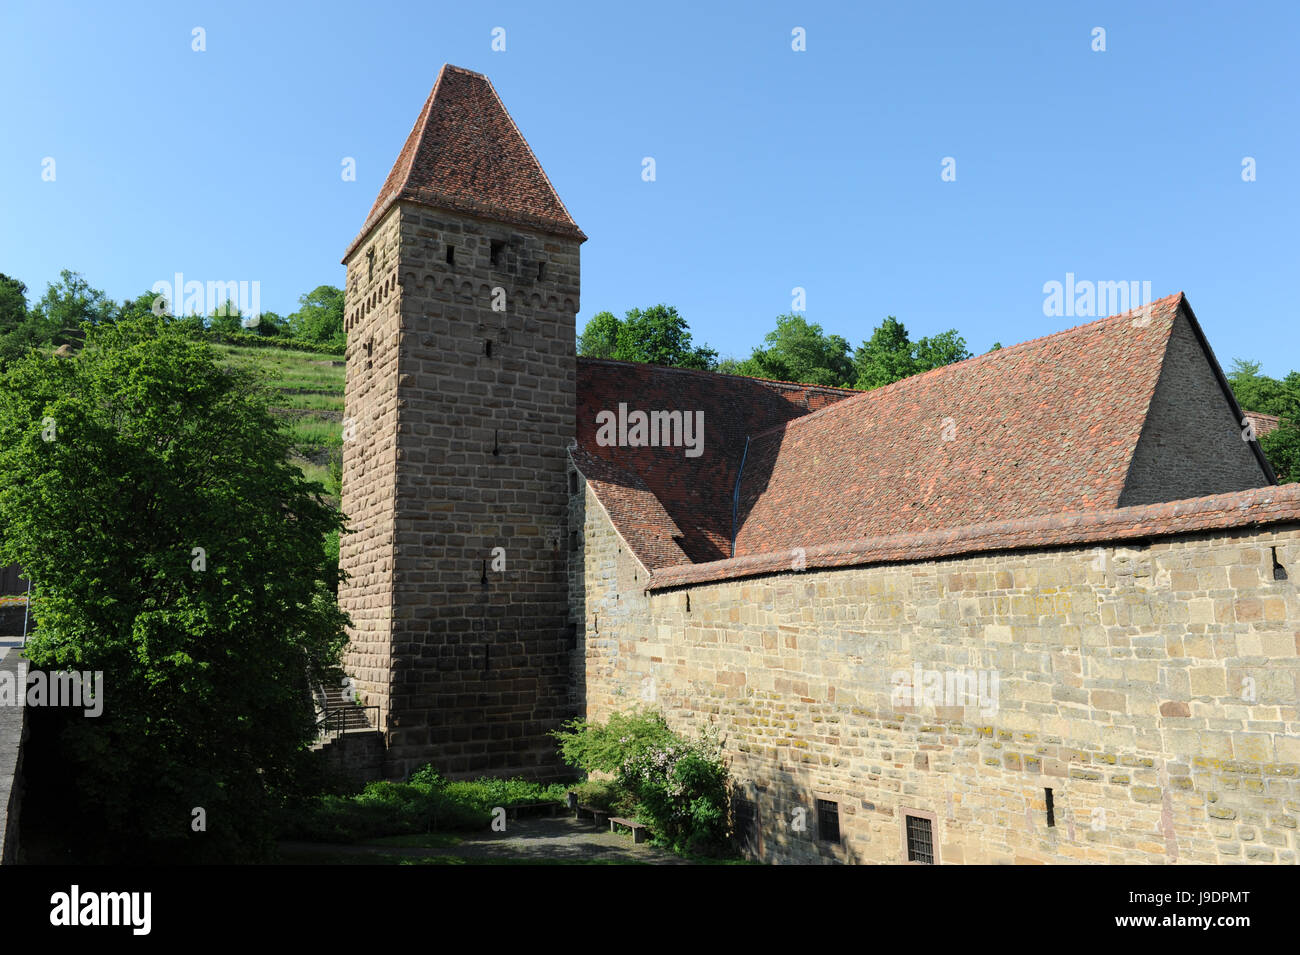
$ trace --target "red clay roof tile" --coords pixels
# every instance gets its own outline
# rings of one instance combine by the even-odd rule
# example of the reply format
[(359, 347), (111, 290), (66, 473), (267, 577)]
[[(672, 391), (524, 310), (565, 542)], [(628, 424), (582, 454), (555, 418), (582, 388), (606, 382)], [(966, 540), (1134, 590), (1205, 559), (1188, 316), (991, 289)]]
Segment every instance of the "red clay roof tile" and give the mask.
[(344, 262), (394, 203), (403, 200), (583, 240), (587, 237), (577, 227), (486, 76), (448, 64), (444, 66), (360, 232), (345, 252)]

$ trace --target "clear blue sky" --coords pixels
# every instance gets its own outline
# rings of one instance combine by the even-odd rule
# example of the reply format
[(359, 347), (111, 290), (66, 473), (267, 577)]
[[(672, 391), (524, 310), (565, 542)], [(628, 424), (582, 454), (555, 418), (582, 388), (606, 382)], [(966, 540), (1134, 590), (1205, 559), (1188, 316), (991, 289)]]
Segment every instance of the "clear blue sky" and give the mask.
[[(687, 318), (698, 341), (743, 358), (804, 286), (809, 318), (857, 343), (890, 313), (918, 336), (956, 327), (976, 352), (1049, 333), (1085, 320), (1042, 314), (1046, 281), (1150, 281), (1153, 297), (1185, 290), (1225, 368), (1234, 357), (1255, 357), (1271, 375), (1300, 367), (1295, 295), (1300, 201), (1299, 7), (1296, 3), (730, 4), (728, 14), (702, 3), (243, 3), (72, 4), (7, 0), (0, 10), (0, 87), (6, 128), (0, 142), (0, 271), (25, 280), (34, 299), (62, 268), (73, 268), (118, 300), (182, 271), (188, 279), (261, 281), (263, 309), (291, 312), (299, 295), (320, 284), (344, 284), (340, 256), (357, 231), (444, 61), (487, 73), (589, 240), (583, 248), (581, 325), (595, 312), (670, 302)], [(357, 182), (341, 180), (342, 157), (356, 157)], [(642, 157), (656, 158), (657, 182), (642, 181)], [(956, 181), (940, 181), (943, 157), (956, 159)], [(1242, 182), (1242, 158), (1256, 159), (1257, 181)], [(492, 28), (506, 28), (506, 51), (492, 52)], [(806, 29), (806, 52), (791, 50), (792, 28)], [(206, 52), (191, 50), (193, 27), (206, 30)], [(43, 158), (55, 158), (55, 182), (41, 181)], [(1106, 52), (1091, 50), (1096, 26), (1106, 29)]]

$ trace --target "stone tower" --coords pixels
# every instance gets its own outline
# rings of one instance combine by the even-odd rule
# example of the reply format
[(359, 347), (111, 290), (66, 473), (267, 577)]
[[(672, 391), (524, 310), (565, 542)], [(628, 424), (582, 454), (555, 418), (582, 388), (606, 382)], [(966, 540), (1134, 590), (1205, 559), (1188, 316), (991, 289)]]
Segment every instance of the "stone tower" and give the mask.
[(387, 744), (385, 773), (395, 778), (428, 761), (446, 775), (517, 773), (539, 778), (557, 775), (555, 745), (546, 734), (568, 716), (568, 663), (571, 637), (567, 604), (566, 462), (576, 416), (575, 318), (579, 305), (579, 249), (584, 239), (485, 75), (445, 65), (361, 230), (345, 254), (347, 347), (342, 502), (352, 532), (342, 538), (340, 605), (353, 619), (345, 665), (365, 703), (377, 705)]

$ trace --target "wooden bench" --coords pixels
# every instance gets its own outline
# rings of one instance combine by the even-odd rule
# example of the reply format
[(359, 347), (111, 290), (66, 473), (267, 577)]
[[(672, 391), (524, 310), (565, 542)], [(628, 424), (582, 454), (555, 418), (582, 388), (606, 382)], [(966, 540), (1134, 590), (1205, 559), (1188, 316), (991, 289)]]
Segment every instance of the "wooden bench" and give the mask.
[(610, 816), (610, 812), (593, 806), (583, 805), (576, 806), (576, 814), (580, 816), (585, 813), (591, 815), (595, 824), (599, 827), (603, 827), (605, 820)]
[(560, 804), (552, 802), (520, 802), (504, 806), (508, 819), (517, 819), (521, 812), (526, 816), (543, 815), (554, 816)]
[(614, 817), (610, 819), (610, 826), (611, 832), (617, 831), (616, 826), (621, 825), (631, 830), (635, 844), (640, 844), (649, 836), (649, 830), (645, 825), (638, 823), (633, 820), (620, 817)]

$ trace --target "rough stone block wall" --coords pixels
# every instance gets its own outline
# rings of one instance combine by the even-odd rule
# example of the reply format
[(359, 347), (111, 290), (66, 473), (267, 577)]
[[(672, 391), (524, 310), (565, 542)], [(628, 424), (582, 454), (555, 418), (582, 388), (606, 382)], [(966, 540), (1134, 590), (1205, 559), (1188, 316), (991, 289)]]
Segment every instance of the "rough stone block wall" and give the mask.
[(325, 773), (334, 780), (344, 783), (352, 788), (360, 789), (369, 781), (383, 778), (386, 755), (384, 734), (377, 730), (372, 732), (351, 731), (331, 738), (313, 747)]
[[(757, 815), (752, 851), (767, 862), (907, 862), (904, 816), (930, 818), (939, 863), (1295, 863), (1300, 852), (1300, 655), (1300, 526), (1159, 539), (1148, 546), (1062, 549), (775, 575), (645, 594), (646, 576), (587, 489), (582, 545), (573, 557), (583, 576), (581, 688), (590, 718), (653, 701), (680, 732), (712, 725), (723, 741), (732, 773)], [(928, 695), (931, 678), (982, 672), (999, 680), (984, 701)], [(820, 839), (816, 799), (837, 805), (841, 840)], [(920, 698), (900, 696), (920, 676)]]
[(1181, 314), (1174, 323), (1161, 372), (1120, 500), (1121, 507), (1198, 497), (1265, 486), (1270, 483), (1251, 446), (1242, 439), (1243, 425), (1234, 413), (1188, 320)]
[(380, 706), (380, 729), (385, 726), (390, 704), (391, 636), (396, 465), (398, 342), (401, 291), (398, 268), (401, 222), (399, 210), (393, 208), (346, 263), (345, 324), (347, 330), (346, 371), (341, 507), (350, 528), (340, 538), (340, 566), (350, 577), (339, 586), (339, 605), (352, 619), (344, 665), (367, 704)]
[(576, 393), (575, 320), (579, 299), (579, 243), (401, 203), (401, 317), (398, 380), (396, 477), (389, 775), (399, 775), (431, 760), (445, 775), (512, 774), (552, 778), (561, 772), (549, 732), (569, 716), (566, 450), (574, 438)]

